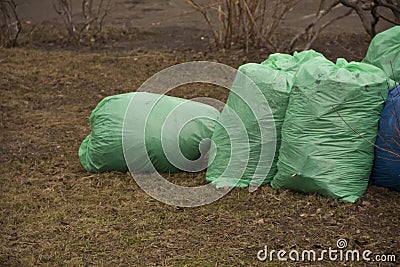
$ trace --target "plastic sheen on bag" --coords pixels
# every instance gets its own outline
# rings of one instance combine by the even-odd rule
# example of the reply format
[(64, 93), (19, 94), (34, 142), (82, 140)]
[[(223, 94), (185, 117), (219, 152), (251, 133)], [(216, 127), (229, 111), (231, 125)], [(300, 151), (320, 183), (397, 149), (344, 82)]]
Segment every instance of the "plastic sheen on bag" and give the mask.
[[(129, 162), (136, 172), (150, 172), (154, 170), (150, 165), (154, 165), (156, 170), (162, 172), (178, 172), (179, 168), (169, 162), (166, 153), (173, 154), (179, 154), (179, 150), (187, 160), (195, 160), (199, 158), (202, 152), (206, 153), (210, 143), (206, 144), (202, 141), (211, 137), (220, 111), (211, 106), (201, 103), (179, 98), (143, 92), (137, 92), (110, 96), (103, 99), (92, 112), (90, 119), (91, 132), (83, 141), (79, 149), (79, 157), (82, 165), (87, 171), (94, 172), (117, 171), (126, 172), (128, 169), (125, 161), (122, 142), (122, 136), (124, 117), (130, 102), (134, 96), (137, 113), (127, 115), (131, 124), (126, 128), (130, 133), (133, 162)], [(149, 103), (156, 103), (148, 115), (143, 112)], [(145, 141), (145, 150), (135, 150), (135, 146), (140, 144)], [(139, 136), (144, 133), (145, 140), (140, 140)], [(138, 125), (146, 125), (144, 129)], [(163, 138), (168, 141), (162, 142)], [(176, 146), (173, 141), (177, 142)]]
[(372, 184), (393, 189), (393, 190), (400, 191), (400, 85), (396, 88), (391, 89), (387, 99), (379, 121), (379, 130), (376, 145), (380, 148), (382, 148), (386, 150), (375, 148), (374, 168), (371, 176), (372, 180)]
[(348, 202), (355, 202), (366, 190), (373, 163), (374, 147), (362, 138), (375, 142), (379, 117), (383, 107), (384, 98), (387, 94), (387, 76), (383, 70), (368, 64), (353, 62), (348, 63), (345, 59), (338, 59), (336, 64), (326, 59), (318, 57), (302, 65), (296, 75), (285, 118), (282, 129), (282, 141), (279, 153), (278, 171), (271, 183), (273, 188), (285, 188), (308, 193), (315, 193)]
[[(228, 125), (233, 126), (239, 117), (245, 128), (247, 135), (234, 141), (221, 126), (217, 125), (211, 140), (215, 143), (216, 156), (207, 171), (206, 179), (216, 187), (233, 186), (242, 187), (253, 186), (262, 185), (270, 182), (276, 172), (277, 153), (280, 145), (280, 132), (284, 119), (295, 72), (304, 63), (316, 57), (324, 57), (320, 53), (310, 50), (291, 55), (278, 53), (270, 55), (262, 64), (249, 63), (241, 66), (239, 70), (241, 75), (237, 75), (227, 102), (227, 107), (222, 111), (219, 121), (222, 125)], [(234, 164), (231, 159), (239, 157), (244, 159), (236, 162), (236, 166), (230, 166), (235, 172), (227, 174), (228, 165)], [(237, 145), (241, 147), (238, 153), (233, 154), (232, 145)], [(244, 161), (248, 159), (244, 172), (239, 171)], [(249, 155), (245, 154), (246, 146), (245, 142), (249, 142)], [(273, 136), (277, 139), (274, 147), (270, 147)], [(262, 148), (266, 150), (267, 155), (263, 157)], [(251, 80), (258, 88), (248, 81)], [(273, 158), (272, 165), (269, 159)], [(256, 113), (260, 114), (258, 119)], [(272, 117), (268, 116), (272, 113)]]
[(362, 62), (365, 63), (371, 64), (380, 68), (386, 72), (391, 79), (399, 81), (400, 77), (400, 26), (395, 26), (376, 35), (372, 40), (369, 47), (366, 55)]

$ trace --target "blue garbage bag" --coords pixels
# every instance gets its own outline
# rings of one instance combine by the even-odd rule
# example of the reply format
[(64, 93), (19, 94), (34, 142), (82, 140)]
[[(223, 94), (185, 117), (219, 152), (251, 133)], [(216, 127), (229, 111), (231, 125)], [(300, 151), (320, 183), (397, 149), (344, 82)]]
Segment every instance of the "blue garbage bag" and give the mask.
[(371, 179), (372, 179), (372, 184), (393, 189), (400, 192), (400, 84), (398, 87), (390, 90), (389, 94), (380, 118), (379, 123), (378, 137), (376, 143), (374, 163), (374, 166)]

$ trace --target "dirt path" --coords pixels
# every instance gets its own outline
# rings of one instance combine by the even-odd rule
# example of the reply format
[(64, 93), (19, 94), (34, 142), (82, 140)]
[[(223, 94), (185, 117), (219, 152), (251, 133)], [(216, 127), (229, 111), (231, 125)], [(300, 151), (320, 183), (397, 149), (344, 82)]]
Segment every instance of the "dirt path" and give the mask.
[[(108, 46), (112, 50), (123, 50), (139, 48), (150, 49), (176, 49), (204, 51), (209, 47), (211, 41), (209, 36), (210, 32), (201, 14), (195, 11), (183, 0), (154, 0), (150, 1), (138, 0), (115, 0), (105, 25), (111, 25), (126, 29), (126, 34), (114, 34), (116, 40), (110, 45), (102, 46), (101, 44), (97, 46), (100, 50)], [(16, 0), (18, 7), (18, 12), (22, 20), (31, 24), (48, 25), (63, 24), (48, 0)], [(312, 0), (303, 0), (289, 15), (282, 26), (284, 30), (295, 32), (302, 29), (313, 17), (318, 1)], [(357, 16), (354, 14), (326, 28), (325, 34), (330, 35), (346, 34), (348, 35), (365, 33)], [(76, 20), (80, 17), (80, 6), (81, 0), (72, 0), (73, 13)], [(200, 0), (197, 2), (206, 5), (212, 0)], [(334, 11), (338, 13), (343, 12), (344, 6)], [(354, 44), (360, 41), (354, 39)]]
[[(207, 28), (201, 15), (193, 10), (186, 2), (186, 0), (153, 0), (149, 1), (141, 0), (114, 0), (108, 21), (109, 23), (126, 25), (146, 29), (150, 28), (177, 27), (189, 28), (203, 30)], [(52, 22), (52, 23), (61, 21), (48, 0), (15, 0), (19, 7), (18, 10), (23, 20), (28, 20), (34, 23)], [(313, 0), (303, 0), (291, 13), (288, 17), (284, 27), (293, 28), (297, 29), (306, 25), (310, 20), (314, 14), (319, 1)], [(339, 22), (338, 24), (328, 27), (328, 31), (353, 32), (358, 32), (363, 31), (362, 26), (355, 14)], [(76, 15), (80, 13), (80, 6), (81, 0), (72, 0), (73, 13)], [(206, 5), (214, 1), (206, 0), (198, 0), (197, 3)], [(336, 10), (338, 14), (346, 8), (341, 7)], [(341, 26), (346, 25), (346, 27)]]

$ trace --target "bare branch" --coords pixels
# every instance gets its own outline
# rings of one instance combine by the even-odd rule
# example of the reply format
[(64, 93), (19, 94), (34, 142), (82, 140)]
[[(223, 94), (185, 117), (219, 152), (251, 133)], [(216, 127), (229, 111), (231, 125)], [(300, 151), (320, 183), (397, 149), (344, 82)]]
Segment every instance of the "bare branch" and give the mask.
[(366, 6), (362, 1), (356, 0), (340, 0), (340, 1), (343, 5), (351, 8), (356, 11), (365, 29), (370, 36), (374, 36), (376, 33), (375, 28), (376, 23), (377, 25), (377, 18), (373, 16), (369, 16), (369, 10), (371, 10), (371, 8)]
[[(53, 8), (57, 14), (61, 16), (68, 31), (70, 37), (77, 41), (81, 40), (83, 33), (89, 33), (89, 37), (95, 35), (102, 31), (104, 21), (110, 10), (112, 0), (101, 0), (95, 5), (92, 0), (82, 0), (81, 4), (82, 14), (82, 19), (78, 20), (78, 22), (74, 21), (72, 11), (72, 7), (71, 0), (53, 0)], [(79, 27), (78, 30), (75, 28)]]
[(332, 19), (325, 23), (315, 32), (313, 36), (309, 41), (305, 47), (304, 50), (309, 50), (312, 44), (316, 39), (319, 35), (322, 30), (323, 30), (328, 26), (335, 22), (352, 14), (353, 10), (348, 10), (347, 12), (340, 16), (332, 18)]
[(368, 143), (376, 148), (385, 152), (393, 155), (400, 158), (400, 155), (394, 152), (384, 148), (377, 146), (377, 145), (366, 138), (360, 133), (351, 126), (342, 116), (334, 107), (332, 107), (333, 109), (343, 122), (355, 133), (361, 138)]
[[(194, 9), (202, 14), (210, 30), (216, 45), (225, 48), (229, 48), (232, 43), (243, 45), (247, 52), (250, 46), (258, 48), (263, 47), (267, 48), (270, 52), (277, 52), (277, 46), (272, 42), (274, 35), (278, 28), (285, 19), (288, 13), (292, 10), (294, 6), (302, 0), (271, 0), (271, 4), (264, 0), (215, 0), (210, 6), (201, 6), (193, 0), (188, 0), (187, 3)], [(217, 12), (215, 15), (211, 12)]]
[(219, 39), (219, 37), (217, 32), (214, 28), (209, 18), (205, 8), (204, 8), (200, 6), (192, 0), (188, 0), (187, 3), (193, 7), (195, 9), (201, 13), (212, 31), (213, 35), (214, 35), (214, 39), (215, 39), (217, 43)]
[(391, 2), (392, 3), (389, 3), (385, 1), (381, 0), (377, 0), (377, 3), (382, 6), (390, 9), (391, 10), (395, 11), (400, 13), (400, 6), (398, 4), (396, 5)]
[(22, 29), (21, 21), (16, 11), (17, 10), (17, 6), (13, 0), (0, 0), (0, 10), (1, 14), (0, 21), (0, 47), (12, 47), (16, 46), (18, 37)]
[[(310, 23), (300, 32), (292, 39), (289, 45), (289, 49), (287, 50), (292, 51), (294, 48), (294, 46), (299, 39), (303, 36), (307, 34), (309, 35), (309, 38), (307, 38), (306, 43), (306, 47), (310, 47), (312, 43), (317, 37), (320, 31), (314, 32), (314, 28), (318, 26), (316, 25), (326, 16), (336, 7), (340, 4), (338, 0), (333, 1), (329, 7), (325, 9), (323, 9), (324, 4), (324, 0), (321, 0), (318, 11), (317, 10), (316, 16), (311, 23)], [(334, 22), (333, 20), (332, 23)], [(330, 24), (326, 25), (327, 26)]]

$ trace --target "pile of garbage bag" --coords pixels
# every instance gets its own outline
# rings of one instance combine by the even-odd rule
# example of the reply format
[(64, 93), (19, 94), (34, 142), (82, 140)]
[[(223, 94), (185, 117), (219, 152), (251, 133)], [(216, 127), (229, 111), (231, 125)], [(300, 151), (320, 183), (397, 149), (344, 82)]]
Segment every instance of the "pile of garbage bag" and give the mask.
[[(84, 139), (79, 150), (79, 157), (84, 168), (91, 172), (118, 171), (148, 172), (156, 171), (163, 172), (187, 171), (183, 164), (172, 162), (168, 155), (182, 154), (188, 161), (201, 158), (208, 162), (206, 180), (216, 187), (243, 187), (269, 184), (274, 188), (284, 188), (307, 193), (315, 193), (347, 202), (354, 202), (364, 194), (371, 180), (372, 184), (400, 191), (400, 88), (396, 82), (400, 80), (400, 25), (374, 36), (363, 62), (348, 62), (342, 57), (333, 62), (314, 50), (299, 52), (292, 55), (276, 53), (271, 55), (260, 64), (248, 63), (239, 68), (226, 104), (221, 113), (212, 106), (180, 98), (141, 92), (110, 96), (103, 99), (93, 111), (90, 118), (91, 133)], [(241, 127), (246, 131), (233, 138), (227, 130)], [(135, 96), (138, 113), (128, 112), (128, 107)], [(124, 133), (129, 140), (129, 146), (122, 145)], [(149, 103), (153, 103), (151, 112), (147, 113)], [(124, 151), (130, 155), (128, 163), (124, 155)], [(185, 108), (178, 108), (184, 104)]]

